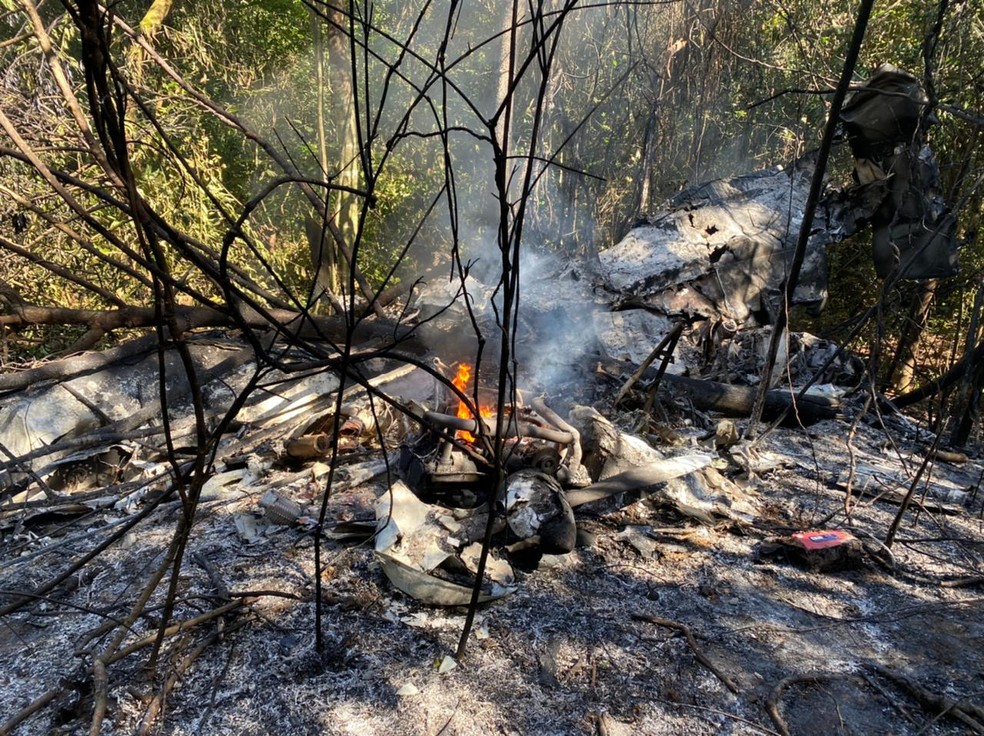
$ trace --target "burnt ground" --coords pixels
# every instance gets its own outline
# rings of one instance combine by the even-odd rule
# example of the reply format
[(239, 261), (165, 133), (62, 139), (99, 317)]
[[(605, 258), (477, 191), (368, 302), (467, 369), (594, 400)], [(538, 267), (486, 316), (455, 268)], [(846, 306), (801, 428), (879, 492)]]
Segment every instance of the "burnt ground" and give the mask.
[[(391, 587), (367, 543), (326, 542), (321, 652), (316, 651), (313, 536), (298, 526), (264, 525), (257, 503), (269, 488), (303, 503), (317, 494), (310, 465), (284, 467), (269, 440), (245, 450), (253, 462), (242, 479), (209, 493), (200, 511), (179, 583), (174, 620), (188, 620), (226, 604), (223, 585), (240, 605), (167, 638), (155, 680), (147, 676), (148, 646), (108, 666), (107, 714), (102, 733), (136, 733), (150, 711), (150, 734), (770, 734), (960, 734), (981, 732), (984, 691), (984, 620), (981, 615), (984, 531), (980, 459), (956, 465), (937, 460), (921, 479), (890, 553), (880, 545), (925, 454), (898, 422), (889, 427), (894, 446), (879, 426), (829, 421), (804, 430), (776, 429), (752, 449), (740, 444), (721, 453), (718, 463), (756, 513), (702, 524), (657, 499), (620, 498), (577, 509), (583, 545), (520, 575), (517, 592), (480, 610), (465, 658), (451, 666), (464, 619), (463, 610), (427, 608)], [(67, 582), (22, 610), (0, 618), (0, 723), (49, 692), (51, 700), (13, 728), (12, 734), (88, 734), (93, 710), (93, 657), (108, 644), (107, 622), (124, 619), (168, 545), (179, 515), (178, 503), (167, 502)], [(13, 528), (5, 521), (0, 581), (3, 592), (28, 590), (49, 579), (118, 530), (141, 506), (135, 503), (35, 516)], [(768, 539), (817, 526), (850, 530), (866, 544), (859, 568), (815, 572), (781, 555), (760, 555)], [(329, 520), (371, 519), (375, 498), (386, 490), (381, 478), (357, 482), (362, 464), (347, 467), (329, 506)], [(124, 646), (156, 631), (163, 594), (159, 591), (124, 640)], [(181, 670), (165, 699), (155, 700), (167, 675)], [(844, 511), (849, 479), (851, 514)], [(683, 438), (697, 433), (679, 425)]]

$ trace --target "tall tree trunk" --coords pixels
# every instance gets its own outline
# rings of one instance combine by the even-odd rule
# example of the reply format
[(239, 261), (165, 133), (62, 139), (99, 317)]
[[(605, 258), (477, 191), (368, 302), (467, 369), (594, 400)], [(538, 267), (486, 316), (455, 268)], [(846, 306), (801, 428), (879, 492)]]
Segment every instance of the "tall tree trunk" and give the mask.
[(903, 393), (912, 388), (919, 346), (927, 322), (938, 281), (934, 279), (919, 284), (917, 292), (913, 295), (906, 320), (899, 337), (899, 341), (888, 372), (895, 392)]
[(667, 94), (670, 87), (673, 73), (673, 63), (676, 56), (686, 47), (688, 42), (685, 38), (668, 41), (663, 57), (663, 67), (660, 73), (658, 90), (656, 99), (651, 116), (647, 121), (644, 134), (640, 180), (641, 180), (637, 212), (644, 216), (651, 208), (651, 192), (655, 166), (657, 142), (659, 134), (659, 116), (663, 114)]
[[(314, 63), (316, 79), (317, 129), (319, 165), (323, 176), (328, 179), (330, 169), (326, 125), (327, 112), (326, 97), (330, 89), (326, 75), (326, 66), (323, 25), (321, 19), (312, 8), (310, 12), (312, 32)], [(339, 260), (336, 246), (326, 227), (326, 223), (312, 220), (305, 223), (317, 285), (334, 295), (339, 294)]]
[(984, 363), (978, 362), (973, 365), (967, 392), (961, 394), (964, 401), (957, 404), (952, 417), (953, 425), (950, 441), (952, 447), (962, 448), (967, 444), (973, 425), (980, 420), (980, 407), (984, 385)]
[[(499, 74), (496, 93), (497, 108), (505, 105), (499, 118), (497, 130), (499, 144), (505, 155), (510, 156), (513, 152), (513, 130), (515, 123), (515, 117), (518, 112), (516, 91), (510, 89), (515, 71), (514, 66), (514, 54), (521, 29), (517, 27), (517, 0), (502, 3), (501, 29), (502, 28), (499, 64)], [(507, 164), (509, 168), (507, 175), (507, 191), (512, 190), (512, 186), (522, 181), (522, 171), (519, 163), (521, 159), (517, 157), (510, 160)]]
[[(347, 16), (339, 8), (332, 7), (330, 11), (334, 20), (327, 35), (327, 48), (330, 74), (331, 108), (332, 117), (338, 127), (337, 131), (340, 143), (337, 184), (352, 189), (359, 189), (361, 180), (360, 147), (356, 117), (356, 101), (349, 41), (348, 35), (339, 29), (349, 27)], [(336, 191), (334, 195), (334, 214), (336, 223), (350, 249), (355, 244), (360, 214), (360, 202), (356, 196), (346, 191)]]
[[(963, 447), (966, 443), (973, 425), (979, 418), (979, 412), (982, 389), (984, 389), (984, 362), (967, 359), (965, 369), (957, 391), (951, 414), (951, 422), (952, 430), (950, 442), (953, 447)], [(965, 356), (969, 356), (973, 350), (973, 346), (977, 344), (980, 331), (982, 311), (984, 307), (984, 283), (980, 283), (976, 295), (966, 341)]]

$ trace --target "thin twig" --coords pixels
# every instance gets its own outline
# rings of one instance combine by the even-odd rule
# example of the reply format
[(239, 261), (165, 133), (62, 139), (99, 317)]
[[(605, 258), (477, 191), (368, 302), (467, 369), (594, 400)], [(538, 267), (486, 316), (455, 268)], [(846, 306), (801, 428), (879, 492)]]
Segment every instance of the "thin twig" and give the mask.
[(230, 593), (228, 587), (223, 580), (215, 566), (211, 564), (205, 556), (199, 552), (195, 552), (192, 556), (196, 563), (204, 569), (217, 596), (221, 600), (226, 601), (230, 600)]
[(640, 613), (636, 613), (631, 616), (635, 620), (644, 621), (683, 633), (697, 660), (713, 674), (734, 694), (738, 694), (740, 690), (737, 684), (708, 659), (697, 643), (690, 627), (685, 624), (671, 620)]
[(99, 736), (108, 706), (108, 676), (105, 663), (102, 658), (96, 658), (92, 666), (94, 707), (89, 732), (90, 736)]
[[(619, 391), (613, 402), (613, 406), (618, 406), (635, 383), (642, 378), (646, 371), (656, 358), (661, 356), (665, 351), (669, 354), (683, 330), (683, 322), (675, 325), (672, 329), (659, 343), (646, 358), (636, 371), (632, 374)], [(664, 365), (668, 362), (664, 359)], [(658, 377), (655, 383), (659, 382)]]
[(761, 416), (769, 386), (768, 378), (774, 369), (780, 341), (783, 337), (788, 323), (788, 318), (813, 225), (814, 218), (824, 183), (826, 169), (841, 109), (849, 88), (873, 5), (873, 0), (863, 0), (860, 5), (837, 89), (831, 103), (827, 123), (825, 127), (807, 200), (805, 204), (798, 238), (784, 286), (782, 307), (776, 317), (762, 374), (763, 378), (749, 423), (745, 433), (746, 438), (754, 438)]
[(789, 686), (800, 683), (815, 684), (838, 679), (857, 679), (854, 675), (824, 674), (805, 674), (788, 676), (779, 681), (769, 694), (766, 705), (766, 709), (773, 721), (782, 736), (791, 736), (791, 732), (779, 708), (781, 698), (783, 693)]
[(933, 693), (895, 671), (881, 665), (874, 664), (870, 667), (877, 673), (901, 687), (916, 699), (923, 708), (941, 715), (949, 715), (965, 724), (976, 734), (984, 734), (984, 710), (972, 704), (967, 704)]
[(123, 538), (129, 530), (155, 512), (160, 505), (173, 497), (173, 489), (169, 488), (159, 497), (150, 501), (147, 506), (124, 523), (121, 528), (100, 543), (92, 550), (76, 561), (60, 574), (25, 594), (21, 595), (8, 604), (0, 608), (0, 617), (4, 616), (19, 610), (35, 599), (48, 593), (88, 564), (113, 544)]
[(146, 736), (152, 729), (155, 722), (161, 713), (166, 699), (184, 674), (208, 647), (221, 640), (223, 636), (245, 626), (246, 620), (239, 620), (231, 624), (223, 630), (213, 632), (196, 646), (192, 650), (186, 657), (177, 664), (167, 678), (161, 689), (151, 700), (139, 725), (136, 733), (140, 736)]
[(12, 716), (0, 726), (0, 736), (7, 736), (13, 732), (19, 725), (50, 703), (62, 693), (62, 688), (54, 688), (49, 690), (16, 713)]
[[(217, 608), (185, 621), (163, 628), (163, 636), (168, 637), (186, 631), (199, 625), (210, 621), (229, 613), (251, 601), (245, 598), (234, 600)], [(125, 647), (114, 652), (107, 657), (106, 664), (111, 664), (124, 658), (144, 647), (154, 643), (160, 633), (156, 631), (131, 643)]]
[(656, 698), (653, 701), (676, 707), (689, 708), (715, 714), (733, 720), (751, 727), (769, 736), (780, 736), (779, 733), (755, 722), (724, 710), (690, 703), (678, 702)]
[(850, 523), (852, 517), (853, 507), (851, 502), (853, 498), (853, 485), (856, 477), (857, 463), (856, 450), (853, 443), (860, 421), (866, 414), (872, 400), (870, 393), (862, 409), (852, 421), (847, 436), (845, 443), (848, 451), (849, 463), (848, 477), (845, 484), (845, 497), (843, 503), (843, 509), (846, 520)]
[[(931, 465), (934, 454), (941, 440), (943, 429), (942, 423), (934, 441), (931, 451), (925, 454), (924, 459), (912, 481), (907, 492), (901, 502), (898, 511), (889, 528), (884, 543), (887, 548), (891, 548), (902, 520), (913, 498), (916, 489), (925, 472)], [(923, 504), (918, 502), (917, 507), (922, 508)]]

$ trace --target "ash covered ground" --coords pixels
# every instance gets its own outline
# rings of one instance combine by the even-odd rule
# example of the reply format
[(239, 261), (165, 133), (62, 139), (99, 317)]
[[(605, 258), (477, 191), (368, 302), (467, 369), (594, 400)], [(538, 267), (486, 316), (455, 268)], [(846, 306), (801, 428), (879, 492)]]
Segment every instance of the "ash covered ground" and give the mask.
[[(881, 544), (927, 451), (906, 420), (893, 420), (891, 444), (881, 426), (827, 421), (804, 430), (776, 429), (753, 447), (740, 443), (717, 453), (717, 463), (754, 514), (700, 521), (656, 493), (640, 500), (628, 494), (577, 509), (580, 545), (570, 554), (544, 557), (537, 569), (518, 573), (517, 592), (480, 609), (463, 659), (452, 660), (464, 620), (464, 609), (425, 607), (389, 584), (370, 544), (335, 541), (325, 545), (320, 653), (315, 638), (314, 538), (299, 525), (266, 525), (258, 503), (270, 488), (301, 504), (317, 498), (316, 468), (280, 463), (276, 441), (239, 438), (236, 452), (255, 458), (253, 469), (203, 502), (178, 584), (174, 621), (206, 620), (165, 638), (156, 678), (147, 676), (148, 645), (109, 665), (104, 733), (137, 733), (145, 720), (152, 734), (759, 734), (959, 734), (978, 731), (984, 681), (981, 610), (982, 503), (980, 459), (955, 465), (937, 459), (922, 478), (890, 552)], [(50, 699), (10, 731), (19, 734), (89, 732), (93, 705), (93, 659), (106, 645), (111, 623), (123, 620), (171, 541), (180, 506), (168, 502), (66, 582), (0, 622), (0, 722), (7, 722), (47, 693)], [(36, 515), (5, 536), (0, 584), (5, 592), (31, 590), (92, 550), (134, 511), (95, 507), (80, 516)], [(816, 526), (846, 529), (865, 545), (860, 567), (816, 572), (785, 556), (760, 554), (769, 540)], [(327, 512), (336, 521), (367, 519), (386, 488), (385, 475), (358, 481), (371, 456), (342, 469)], [(158, 592), (124, 637), (124, 647), (155, 633), (164, 592)], [(683, 447), (699, 445), (695, 429), (678, 418), (674, 439)], [(206, 615), (237, 601), (224, 615)], [(617, 424), (633, 415), (613, 412)], [(170, 675), (175, 685), (159, 698)]]

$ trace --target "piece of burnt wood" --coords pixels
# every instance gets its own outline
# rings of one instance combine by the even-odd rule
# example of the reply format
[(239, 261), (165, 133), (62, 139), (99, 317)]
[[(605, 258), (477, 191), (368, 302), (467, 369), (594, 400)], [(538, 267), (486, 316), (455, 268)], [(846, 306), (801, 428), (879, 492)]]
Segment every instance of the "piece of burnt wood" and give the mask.
[(917, 700), (922, 707), (941, 716), (948, 715), (962, 722), (975, 734), (984, 734), (984, 710), (969, 701), (969, 698), (959, 701), (931, 691), (911, 679), (892, 669), (877, 663), (866, 665), (875, 672), (905, 690)]
[[(670, 374), (665, 374), (662, 379), (666, 391), (674, 396), (686, 398), (698, 409), (715, 411), (731, 416), (750, 416), (757, 391), (755, 387), (726, 384)], [(794, 389), (774, 389), (767, 392), (763, 415), (764, 420), (771, 421), (786, 413), (782, 422), (784, 426), (796, 427), (801, 425), (808, 426), (824, 420), (837, 418), (839, 411), (839, 402), (823, 396), (809, 395), (798, 398)]]
[(696, 659), (726, 686), (730, 692), (737, 694), (741, 692), (735, 681), (709, 659), (698, 644), (691, 628), (685, 624), (676, 621), (639, 612), (632, 614), (632, 620), (643, 621), (674, 630), (683, 634)]
[(617, 406), (632, 387), (645, 373), (658, 356), (662, 359), (657, 371), (657, 375), (653, 382), (653, 392), (672, 357), (675, 346), (684, 329), (684, 323), (678, 322), (673, 328), (652, 351), (639, 368), (625, 383), (614, 400), (613, 405)]

